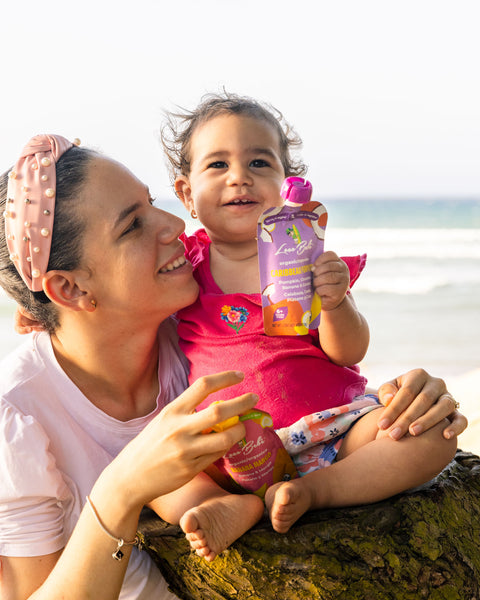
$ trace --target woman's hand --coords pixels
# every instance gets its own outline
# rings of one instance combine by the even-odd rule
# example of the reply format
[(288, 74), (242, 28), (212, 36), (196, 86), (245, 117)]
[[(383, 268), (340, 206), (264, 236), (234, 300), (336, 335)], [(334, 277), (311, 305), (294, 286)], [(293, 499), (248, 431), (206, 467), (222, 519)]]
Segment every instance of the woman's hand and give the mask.
[(127, 502), (145, 504), (153, 499), (179, 488), (220, 457), (245, 435), (244, 425), (239, 422), (227, 429), (218, 433), (206, 434), (202, 432), (225, 420), (248, 411), (257, 403), (258, 397), (254, 394), (245, 394), (228, 401), (213, 404), (204, 410), (195, 413), (195, 408), (212, 393), (224, 388), (240, 383), (243, 378), (243, 373), (230, 371), (222, 373), (201, 377), (174, 401), (167, 405), (155, 419), (133, 440), (127, 445), (108, 468), (118, 484), (118, 477), (123, 483)]
[(11, 599), (34, 597), (39, 600), (48, 600), (67, 597), (73, 600), (96, 597), (100, 600), (118, 599), (132, 545), (121, 547), (125, 557), (120, 563), (111, 558), (116, 544), (105, 532), (103, 528), (116, 538), (134, 540), (141, 509), (148, 501), (180, 487), (218, 458), (245, 435), (244, 425), (240, 423), (220, 433), (202, 435), (202, 431), (226, 419), (250, 410), (258, 399), (254, 394), (246, 394), (195, 413), (195, 407), (211, 393), (240, 382), (244, 374), (231, 371), (201, 378), (170, 404), (137, 435), (103, 471), (90, 493), (91, 501), (102, 522), (100, 527), (90, 507), (86, 506), (64, 550), (46, 556), (21, 558), (0, 557), (0, 597)]
[(445, 382), (441, 379), (430, 376), (424, 369), (414, 369), (380, 386), (378, 393), (381, 403), (386, 407), (378, 424), (380, 429), (390, 429), (390, 436), (394, 439), (401, 439), (407, 432), (413, 435), (418, 435), (432, 427), (446, 418), (449, 422), (443, 432), (444, 437), (448, 440), (464, 431), (468, 423), (467, 418), (457, 410), (459, 405), (448, 391)]

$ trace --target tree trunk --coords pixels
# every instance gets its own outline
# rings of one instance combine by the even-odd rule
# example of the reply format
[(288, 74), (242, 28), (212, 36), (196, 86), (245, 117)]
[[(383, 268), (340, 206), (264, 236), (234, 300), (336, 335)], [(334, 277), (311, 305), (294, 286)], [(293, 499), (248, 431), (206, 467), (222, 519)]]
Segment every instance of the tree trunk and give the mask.
[(286, 535), (273, 532), (268, 520), (264, 519), (212, 562), (208, 563), (191, 551), (179, 527), (167, 525), (152, 513), (147, 513), (141, 523), (141, 531), (147, 551), (151, 554), (174, 592), (182, 599), (215, 600), (225, 599), (246, 600), (327, 600), (334, 599), (357, 600), (406, 599), (452, 600), (459, 599), (480, 600), (480, 457), (460, 451), (439, 476), (424, 486), (373, 505), (311, 512), (302, 517)]

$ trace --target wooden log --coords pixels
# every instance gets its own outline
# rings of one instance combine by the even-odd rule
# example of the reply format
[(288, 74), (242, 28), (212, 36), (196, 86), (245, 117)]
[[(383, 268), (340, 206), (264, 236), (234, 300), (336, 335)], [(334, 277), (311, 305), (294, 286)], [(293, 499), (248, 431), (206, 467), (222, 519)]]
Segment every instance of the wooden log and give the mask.
[(326, 600), (335, 599), (358, 600), (418, 600), (424, 598), (431, 600), (480, 600), (480, 457), (459, 450), (454, 460), (432, 481), (416, 489), (375, 504), (357, 507), (310, 512), (302, 517), (287, 534), (276, 534), (266, 518), (245, 534), (210, 564), (192, 552), (179, 527), (167, 525), (151, 512), (143, 516), (140, 529), (146, 550), (151, 554), (174, 592), (182, 599), (205, 600)]

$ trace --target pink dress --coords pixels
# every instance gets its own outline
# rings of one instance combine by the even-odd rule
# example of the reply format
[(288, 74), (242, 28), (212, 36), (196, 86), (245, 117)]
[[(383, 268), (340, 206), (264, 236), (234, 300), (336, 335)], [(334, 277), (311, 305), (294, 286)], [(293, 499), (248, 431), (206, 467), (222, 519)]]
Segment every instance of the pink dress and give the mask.
[[(200, 286), (200, 294), (196, 303), (178, 312), (180, 346), (190, 362), (190, 384), (202, 375), (234, 369), (243, 371), (245, 375), (243, 382), (233, 388), (217, 392), (198, 408), (203, 408), (214, 400), (223, 400), (248, 392), (258, 393), (259, 401), (256, 407), (271, 414), (275, 429), (283, 428), (308, 415), (351, 403), (353, 399), (364, 394), (367, 380), (360, 374), (357, 366), (341, 367), (331, 362), (319, 345), (317, 330), (308, 335), (291, 337), (269, 337), (264, 334), (260, 294), (224, 294), (214, 281), (210, 271), (209, 248), (211, 241), (202, 228), (190, 237), (183, 236), (187, 257), (194, 267), (194, 275)], [(350, 270), (351, 286), (365, 267), (366, 255), (343, 258)]]

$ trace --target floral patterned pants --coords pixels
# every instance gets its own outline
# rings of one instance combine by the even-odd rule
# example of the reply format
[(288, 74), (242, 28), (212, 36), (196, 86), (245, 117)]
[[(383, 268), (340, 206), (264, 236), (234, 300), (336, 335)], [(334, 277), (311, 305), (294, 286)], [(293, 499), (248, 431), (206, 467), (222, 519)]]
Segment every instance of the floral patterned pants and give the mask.
[(290, 426), (275, 430), (293, 461), (300, 476), (330, 465), (334, 462), (344, 438), (351, 426), (359, 419), (370, 411), (380, 407), (381, 405), (376, 395), (367, 394), (355, 397), (351, 403), (339, 406), (303, 417)]

